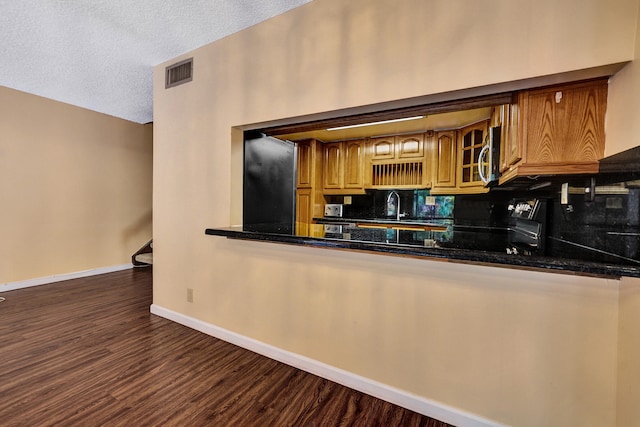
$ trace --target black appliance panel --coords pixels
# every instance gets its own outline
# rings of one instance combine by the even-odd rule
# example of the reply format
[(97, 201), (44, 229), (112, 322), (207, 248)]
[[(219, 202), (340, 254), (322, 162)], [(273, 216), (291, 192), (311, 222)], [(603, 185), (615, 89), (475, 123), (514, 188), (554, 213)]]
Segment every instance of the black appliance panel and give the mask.
[(507, 249), (507, 253), (529, 255), (545, 255), (545, 250), (547, 219), (547, 201), (543, 199), (530, 198), (528, 199), (513, 200), (509, 205), (508, 210), (510, 212), (509, 235), (509, 245)]
[(295, 206), (296, 148), (294, 143), (263, 135), (245, 139), (244, 146), (243, 212), (243, 230), (281, 234), (293, 234), (295, 230)]

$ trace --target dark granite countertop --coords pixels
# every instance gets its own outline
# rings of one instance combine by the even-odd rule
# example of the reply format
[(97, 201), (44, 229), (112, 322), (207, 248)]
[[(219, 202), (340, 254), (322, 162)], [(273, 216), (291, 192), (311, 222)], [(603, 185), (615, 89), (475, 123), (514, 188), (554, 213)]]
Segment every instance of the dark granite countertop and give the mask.
[(312, 220), (319, 224), (355, 224), (359, 223), (366, 224), (381, 224), (393, 226), (395, 225), (399, 226), (403, 225), (430, 226), (439, 227), (452, 223), (452, 219), (434, 220), (412, 219), (404, 219), (399, 220), (384, 218), (353, 218), (331, 217), (319, 217)]
[(319, 238), (280, 234), (244, 231), (242, 227), (231, 227), (227, 228), (209, 228), (205, 230), (205, 234), (215, 236), (221, 236), (233, 239), (251, 240), (326, 248), (374, 252), (386, 254), (447, 260), (453, 262), (459, 262), (528, 269), (532, 269), (566, 273), (617, 278), (623, 276), (640, 277), (640, 267), (604, 263), (590, 262), (561, 258), (518, 255), (511, 255), (504, 252), (453, 247), (439, 247), (436, 243), (433, 247), (396, 243), (376, 242), (360, 240), (351, 240), (336, 238)]

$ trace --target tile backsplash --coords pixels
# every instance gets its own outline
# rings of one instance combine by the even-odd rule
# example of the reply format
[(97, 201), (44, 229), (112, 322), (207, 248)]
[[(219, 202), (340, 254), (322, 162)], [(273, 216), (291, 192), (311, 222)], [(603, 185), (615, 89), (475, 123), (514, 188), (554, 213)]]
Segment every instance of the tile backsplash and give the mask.
[[(637, 266), (640, 262), (640, 180), (605, 181), (597, 176), (594, 197), (584, 191), (589, 182), (583, 177), (575, 177), (568, 180), (569, 191), (567, 203), (561, 203), (562, 177), (538, 190), (492, 191), (486, 194), (468, 195), (431, 196), (428, 190), (396, 190), (400, 197), (400, 212), (407, 215), (402, 219), (427, 220), (441, 220), (451, 224), (456, 233), (447, 236), (439, 235), (442, 241), (459, 242), (459, 247), (498, 251), (505, 251), (512, 223), (508, 206), (513, 200), (525, 198), (537, 198), (545, 201), (547, 214), (540, 220), (545, 222), (545, 244), (535, 255)], [(351, 204), (344, 206), (344, 217), (349, 218), (373, 219), (390, 218), (386, 209), (390, 190), (372, 190), (363, 195), (353, 195)], [(328, 203), (343, 203), (342, 196), (328, 196)], [(412, 237), (417, 241), (433, 239), (433, 235), (416, 235)]]
[(428, 190), (415, 190), (413, 196), (413, 201), (414, 205), (413, 210), (413, 215), (415, 218), (426, 219), (453, 219), (454, 217), (455, 196), (449, 195), (451, 196), (431, 196)]

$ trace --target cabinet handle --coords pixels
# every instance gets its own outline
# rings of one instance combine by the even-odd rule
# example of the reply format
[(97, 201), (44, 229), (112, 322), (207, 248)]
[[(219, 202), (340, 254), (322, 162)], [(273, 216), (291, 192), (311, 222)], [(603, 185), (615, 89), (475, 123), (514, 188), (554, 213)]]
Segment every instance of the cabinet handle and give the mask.
[(563, 95), (562, 91), (557, 91), (555, 94), (555, 101), (558, 105), (561, 102)]
[(487, 176), (483, 173), (483, 159), (488, 151), (490, 147), (488, 144), (484, 145), (480, 152), (478, 156), (478, 172), (480, 176), (480, 178), (484, 184), (488, 184), (489, 180)]

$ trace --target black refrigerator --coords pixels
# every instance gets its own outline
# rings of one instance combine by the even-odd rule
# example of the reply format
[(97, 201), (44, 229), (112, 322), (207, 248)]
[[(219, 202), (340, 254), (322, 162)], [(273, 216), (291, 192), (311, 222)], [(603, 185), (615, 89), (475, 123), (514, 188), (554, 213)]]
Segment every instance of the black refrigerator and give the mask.
[(296, 154), (296, 147), (294, 143), (261, 134), (246, 132), (244, 140), (243, 212), (243, 227), (245, 231), (251, 231), (281, 234), (294, 234), (295, 226)]

